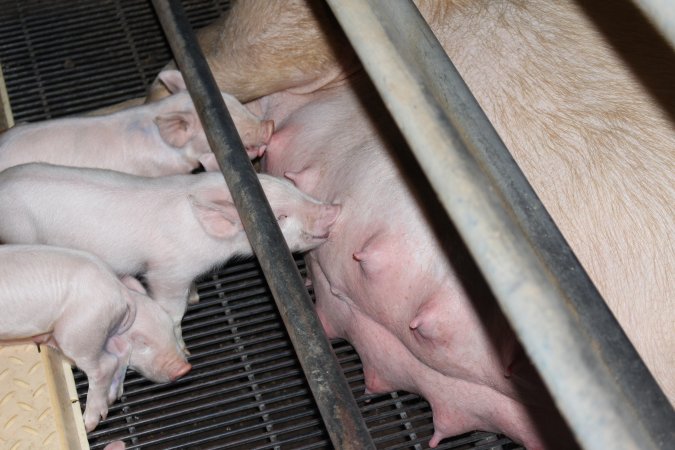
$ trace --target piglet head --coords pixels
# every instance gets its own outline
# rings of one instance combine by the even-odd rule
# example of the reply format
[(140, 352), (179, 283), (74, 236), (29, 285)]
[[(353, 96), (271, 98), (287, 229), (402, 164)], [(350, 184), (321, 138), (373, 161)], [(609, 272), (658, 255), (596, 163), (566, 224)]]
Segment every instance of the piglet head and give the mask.
[(291, 251), (304, 251), (311, 250), (324, 242), (329, 238), (330, 232), (340, 213), (340, 206), (323, 203), (309, 196), (298, 189), (288, 180), (266, 175), (259, 175), (260, 181), (284, 236)]
[[(163, 102), (168, 105), (180, 105), (180, 108), (171, 108), (155, 119), (161, 138), (168, 144), (174, 147), (183, 149), (190, 159), (197, 158), (206, 171), (219, 171), (219, 167), (215, 157), (211, 152), (207, 139), (194, 105), (190, 99), (185, 82), (181, 73), (176, 70), (163, 70), (157, 77), (172, 95), (173, 99)], [(255, 115), (230, 94), (223, 92), (221, 94), (250, 159), (262, 156), (274, 132), (274, 122), (270, 120), (262, 120)]]
[(133, 297), (136, 307), (136, 319), (130, 328), (125, 333), (131, 347), (129, 366), (150, 380), (156, 382), (166, 382), (173, 381), (186, 374), (191, 369), (191, 365), (187, 362), (174, 333), (174, 325), (168, 314), (155, 302), (145, 295), (134, 292)]

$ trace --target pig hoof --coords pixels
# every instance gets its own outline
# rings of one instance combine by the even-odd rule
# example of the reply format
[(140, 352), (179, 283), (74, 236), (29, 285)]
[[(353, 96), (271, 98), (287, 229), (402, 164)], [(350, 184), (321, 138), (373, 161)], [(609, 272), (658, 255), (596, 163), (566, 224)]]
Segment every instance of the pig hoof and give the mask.
[(186, 374), (191, 370), (192, 366), (191, 364), (187, 363), (183, 364), (182, 364), (178, 367), (176, 369), (171, 375), (171, 381), (175, 381), (180, 378)]
[(187, 303), (190, 304), (196, 304), (198, 303), (200, 299), (196, 284), (193, 281), (190, 285), (188, 293)]
[(86, 408), (83, 417), (84, 419), (85, 429), (87, 433), (93, 431), (97, 427), (102, 417), (104, 421), (107, 415), (107, 414), (107, 407), (99, 412), (92, 413)]
[(188, 299), (187, 303), (190, 304), (195, 304), (199, 303), (200, 298), (199, 295), (197, 291), (191, 291), (188, 297)]

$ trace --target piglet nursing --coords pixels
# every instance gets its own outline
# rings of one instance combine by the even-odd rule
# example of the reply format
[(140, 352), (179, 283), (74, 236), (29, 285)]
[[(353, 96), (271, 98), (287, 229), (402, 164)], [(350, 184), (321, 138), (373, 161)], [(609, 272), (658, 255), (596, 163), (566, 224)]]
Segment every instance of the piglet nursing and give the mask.
[(106, 418), (109, 405), (122, 394), (122, 385), (128, 366), (153, 381), (164, 382), (175, 380), (189, 371), (191, 367), (186, 361), (175, 338), (171, 319), (157, 304), (141, 292), (142, 287), (137, 280), (127, 276), (122, 283), (105, 264), (94, 256), (82, 251), (48, 246), (8, 246), (0, 246), (0, 304), (3, 313), (0, 317), (0, 341), (14, 341), (28, 339), (57, 348), (87, 375), (89, 387), (84, 418), (86, 431), (94, 430), (101, 418)]
[[(208, 170), (219, 170), (214, 156), (211, 151), (193, 103), (187, 91), (180, 72), (172, 70), (160, 73), (159, 78), (172, 94), (159, 102), (132, 107), (108, 115), (72, 117), (19, 125), (0, 136), (0, 170), (27, 162), (46, 162), (61, 165), (109, 169), (145, 176), (158, 176), (192, 172), (200, 163)], [(225, 101), (251, 159), (261, 155), (273, 132), (273, 122), (258, 119), (233, 97), (223, 92)]]
[[(252, 251), (222, 174), (216, 172), (153, 178), (140, 177), (108, 170), (76, 168), (35, 163), (10, 168), (0, 173), (0, 239), (6, 243), (38, 243), (83, 249), (98, 255), (119, 275), (144, 274), (151, 296), (168, 312), (177, 328), (185, 311), (189, 287), (194, 278), (236, 255), (250, 255)], [(340, 210), (340, 206), (322, 203), (303, 193), (287, 180), (260, 174), (259, 179), (291, 251), (307, 251), (326, 241)]]
[[(446, 220), (435, 221), (434, 192), (427, 192), (398, 132), (363, 71), (354, 66), (343, 38), (322, 1), (236, 2), (228, 15), (200, 31), (200, 41), (218, 84), (277, 125), (261, 163), (264, 172), (289, 178), (302, 190), (324, 201), (341, 203), (342, 211), (329, 242), (309, 254), (308, 271), (314, 283), (317, 310), (328, 336), (349, 339), (363, 359), (366, 385), (371, 393), (402, 389), (422, 394), (432, 405), (436, 432), (429, 445), (435, 446), (444, 437), (478, 428), (502, 432), (531, 449), (575, 447), (514, 334), (478, 275), (467, 269), (472, 266)], [(671, 402), (675, 397), (672, 327), (673, 319), (673, 189), (673, 90), (665, 74), (673, 73), (672, 51), (665, 51), (626, 5), (571, 1), (537, 2), (454, 0), (416, 0), (417, 6), (604, 298)], [(154, 84), (150, 98), (166, 95), (160, 83)], [(626, 28), (636, 31), (627, 38)]]

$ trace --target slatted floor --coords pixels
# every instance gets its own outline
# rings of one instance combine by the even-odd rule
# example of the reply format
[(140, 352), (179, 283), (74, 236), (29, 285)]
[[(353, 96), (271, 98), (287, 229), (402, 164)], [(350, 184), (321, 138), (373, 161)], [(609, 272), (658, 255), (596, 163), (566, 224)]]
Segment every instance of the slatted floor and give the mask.
[[(103, 448), (110, 440), (123, 439), (129, 449), (273, 449), (278, 448), (327, 449), (331, 447), (301, 370), (256, 261), (247, 261), (230, 265), (203, 278), (198, 284), (201, 302), (190, 307), (183, 321), (184, 338), (191, 353), (192, 372), (176, 382), (166, 385), (152, 384), (130, 371), (122, 400), (111, 407), (109, 417), (88, 435), (92, 449)], [(384, 449), (423, 449), (434, 431), (428, 404), (417, 396), (401, 392), (378, 396), (364, 396), (363, 374), (358, 356), (345, 341), (335, 341), (333, 346), (377, 446)], [(487, 449), (509, 442), (486, 433), (474, 433), (455, 440), (446, 440), (439, 449), (469, 448)], [(87, 382), (82, 373), (77, 373), (76, 382), (83, 402)], [(298, 258), (299, 266), (304, 273), (304, 263)]]
[[(109, 415), (89, 437), (92, 449), (99, 449), (112, 440), (123, 439), (130, 449), (301, 449), (329, 449), (331, 445), (260, 270), (253, 260), (229, 265), (199, 281), (200, 303), (190, 307), (184, 321), (184, 338), (191, 352), (192, 371), (179, 381), (165, 385), (152, 384), (131, 371), (126, 378), (124, 397), (111, 407)], [(88, 111), (143, 95), (151, 80), (171, 56), (148, 1), (134, 0), (0, 1), (0, 59), (16, 121), (35, 121)], [(434, 430), (428, 404), (415, 395), (400, 392), (381, 396), (364, 396), (363, 375), (358, 357), (348, 344), (340, 340), (333, 345), (378, 449), (425, 449)], [(475, 433), (443, 441), (439, 449), (508, 449), (519, 448), (506, 439), (486, 433)], [(184, 6), (194, 27), (203, 26), (227, 9), (229, 2), (214, 0), (184, 0)], [(86, 388), (86, 378), (79, 371), (74, 374), (83, 405)]]

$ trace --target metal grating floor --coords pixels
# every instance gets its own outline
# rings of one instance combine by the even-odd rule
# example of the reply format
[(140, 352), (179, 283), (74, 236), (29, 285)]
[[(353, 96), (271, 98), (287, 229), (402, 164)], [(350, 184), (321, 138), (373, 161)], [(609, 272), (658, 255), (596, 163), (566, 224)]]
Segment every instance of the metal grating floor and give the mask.
[[(92, 449), (99, 449), (112, 440), (123, 439), (130, 449), (161, 449), (180, 448), (201, 449), (325, 449), (332, 448), (292, 348), (256, 261), (235, 262), (201, 279), (198, 285), (201, 302), (190, 307), (183, 322), (184, 337), (191, 354), (192, 371), (180, 381), (165, 385), (152, 384), (131, 371), (127, 376), (123, 398), (111, 406), (109, 416), (88, 436)], [(35, 121), (88, 111), (144, 95), (146, 89), (170, 55), (149, 1), (129, 0), (60, 0), (0, 0), (0, 58), (16, 122)], [(401, 392), (378, 396), (364, 396), (363, 376), (358, 356), (344, 340), (332, 344), (378, 448), (419, 450), (426, 448), (433, 431), (430, 407), (421, 397)], [(520, 449), (505, 438), (480, 432), (445, 440), (438, 449)], [(187, 13), (195, 28), (207, 23), (228, 8), (228, 0), (183, 0)], [(82, 402), (87, 388), (84, 374), (75, 371), (75, 377)]]
[[(92, 449), (101, 449), (112, 439), (124, 439), (128, 449), (273, 449), (278, 448), (327, 449), (331, 446), (297, 360), (257, 263), (251, 260), (226, 266), (222, 270), (206, 276), (197, 283), (201, 302), (190, 307), (183, 321), (184, 338), (191, 353), (192, 372), (176, 382), (166, 385), (153, 384), (133, 373), (128, 374), (123, 399), (111, 407), (109, 417), (88, 435)], [(365, 396), (362, 370), (358, 356), (345, 341), (335, 341), (333, 346), (378, 448), (395, 449), (423, 449), (434, 431), (428, 404), (417, 396), (401, 392), (377, 396)], [(487, 433), (476, 433), (443, 442), (439, 449), (474, 448), (486, 449), (510, 442)], [(75, 381), (83, 402), (86, 391), (86, 378), (78, 372)], [(304, 271), (304, 262), (297, 256), (298, 266)]]
[[(42, 0), (3, 0), (0, 4), (0, 59), (16, 122), (40, 120), (88, 111), (144, 95), (147, 88), (161, 68), (172, 58), (149, 1), (129, 0), (102, 0), (94, 2), (85, 0), (46, 1)], [(229, 0), (186, 0), (182, 3), (193, 26), (197, 28), (211, 22), (229, 7)]]

